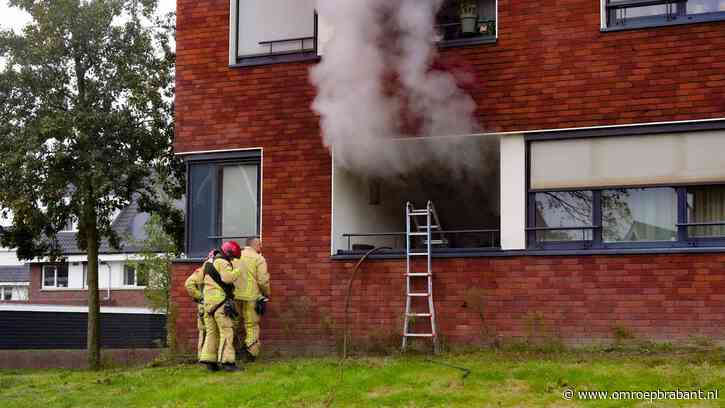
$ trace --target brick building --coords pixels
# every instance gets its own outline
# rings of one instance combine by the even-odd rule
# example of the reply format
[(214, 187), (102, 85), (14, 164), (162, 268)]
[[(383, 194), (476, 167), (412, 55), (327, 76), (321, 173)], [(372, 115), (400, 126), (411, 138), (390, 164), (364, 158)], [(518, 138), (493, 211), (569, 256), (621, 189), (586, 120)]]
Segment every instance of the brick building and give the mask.
[[(7, 328), (6, 334), (0, 341), (0, 349), (49, 349), (84, 348), (87, 334), (87, 308), (88, 300), (87, 269), (87, 254), (77, 246), (77, 226), (70, 222), (57, 235), (61, 258), (56, 262), (51, 262), (47, 259), (37, 258), (23, 264), (18, 260), (14, 250), (6, 249), (0, 262), (0, 324)], [(99, 298), (101, 317), (101, 344), (107, 348), (136, 348), (161, 347), (165, 343), (165, 312), (151, 309), (144, 293), (146, 281), (135, 269), (132, 262), (140, 260), (141, 242), (146, 238), (145, 227), (150, 215), (139, 210), (136, 202), (117, 213), (111, 226), (121, 239), (121, 249), (114, 248), (104, 239), (99, 249)]]
[[(439, 63), (466, 67), (476, 80), (467, 90), (476, 102), (476, 118), (482, 129), (458, 146), (487, 152), (486, 188), (476, 189), (464, 183), (441, 183), (441, 178), (403, 187), (353, 172), (338, 163), (322, 141), (320, 119), (311, 107), (317, 93), (308, 76), (336, 29), (315, 12), (315, 1), (177, 0), (176, 152), (187, 162), (187, 257), (174, 264), (174, 299), (180, 309), (177, 331), (180, 344), (193, 349), (196, 335), (194, 306), (183, 291), (183, 280), (221, 239), (261, 235), (272, 273), (273, 298), (263, 322), (263, 340), (271, 349), (329, 349), (343, 319), (346, 285), (361, 250), (377, 246), (391, 247), (365, 264), (354, 287), (350, 314), (353, 332), (359, 337), (388, 338), (401, 335), (406, 265), (398, 233), (405, 228), (404, 202), (434, 200), (449, 238), (433, 252), (434, 295), (440, 333), (449, 343), (479, 341), (483, 335), (519, 340), (543, 331), (570, 343), (608, 341), (620, 327), (644, 338), (679, 341), (694, 335), (725, 339), (725, 170), (725, 0), (708, 0), (647, 2), (574, 0), (552, 7), (519, 0), (479, 0), (473, 22), (465, 22), (457, 1), (447, 1), (438, 16)], [(469, 298), (475, 292), (483, 295), (483, 320)]]

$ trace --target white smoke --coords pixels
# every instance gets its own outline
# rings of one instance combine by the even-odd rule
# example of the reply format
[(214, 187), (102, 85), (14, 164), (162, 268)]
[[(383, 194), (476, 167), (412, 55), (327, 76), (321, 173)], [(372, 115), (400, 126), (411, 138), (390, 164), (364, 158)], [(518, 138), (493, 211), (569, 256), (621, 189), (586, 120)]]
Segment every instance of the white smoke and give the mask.
[[(445, 142), (427, 140), (421, 143), (393, 143), (392, 139), (415, 136), (433, 137), (470, 134), (478, 128), (474, 116), (476, 106), (472, 98), (459, 88), (452, 73), (431, 68), (438, 51), (435, 44), (435, 16), (444, 0), (318, 0), (318, 12), (334, 29), (334, 35), (326, 46), (322, 62), (312, 69), (311, 80), (319, 90), (312, 108), (320, 115), (324, 143), (334, 152), (336, 163), (355, 172), (385, 177), (404, 173), (414, 167), (433, 160), (439, 163), (459, 163), (480, 161), (478, 157), (450, 157), (461, 152), (450, 139)], [(405, 116), (412, 117), (415, 124), (413, 132), (405, 120)]]

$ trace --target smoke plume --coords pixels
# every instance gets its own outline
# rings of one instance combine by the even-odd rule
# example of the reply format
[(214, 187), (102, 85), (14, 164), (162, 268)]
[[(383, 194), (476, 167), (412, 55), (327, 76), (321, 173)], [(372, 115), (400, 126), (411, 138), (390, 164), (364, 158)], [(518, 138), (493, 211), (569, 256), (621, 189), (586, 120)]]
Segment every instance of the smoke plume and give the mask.
[(392, 142), (396, 139), (418, 136), (435, 137), (471, 134), (478, 128), (474, 116), (476, 106), (472, 98), (459, 87), (456, 77), (449, 72), (433, 68), (437, 52), (435, 41), (435, 16), (444, 0), (318, 0), (318, 12), (334, 29), (334, 35), (326, 46), (322, 62), (312, 69), (311, 80), (319, 90), (312, 108), (320, 115), (324, 142), (334, 153), (336, 163), (356, 172), (375, 177), (387, 177), (403, 174), (418, 166), (431, 162), (446, 163), (453, 167), (480, 162), (480, 157), (462, 146), (456, 147), (456, 140), (463, 138), (427, 139), (422, 142)]

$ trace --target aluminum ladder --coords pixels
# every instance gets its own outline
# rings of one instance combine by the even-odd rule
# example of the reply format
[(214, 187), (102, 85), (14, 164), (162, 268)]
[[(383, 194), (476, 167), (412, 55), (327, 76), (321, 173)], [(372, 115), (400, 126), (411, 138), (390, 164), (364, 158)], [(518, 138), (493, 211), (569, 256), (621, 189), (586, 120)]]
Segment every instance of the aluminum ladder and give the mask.
[[(402, 351), (406, 349), (409, 338), (432, 338), (434, 353), (439, 353), (439, 344), (437, 335), (435, 313), (432, 290), (432, 251), (433, 245), (445, 243), (445, 240), (438, 217), (432, 202), (429, 200), (425, 209), (415, 209), (410, 201), (406, 203), (406, 302), (402, 344)], [(419, 318), (425, 318), (430, 319), (430, 332), (423, 333), (419, 332), (415, 333), (411, 331), (411, 325)], [(414, 271), (413, 266), (413, 259), (426, 257), (426, 271)], [(427, 310), (419, 311), (414, 311), (414, 299), (427, 299)], [(422, 286), (414, 283), (426, 279), (426, 290), (422, 292), (418, 289), (414, 290), (414, 286)], [(420, 237), (424, 237), (423, 243), (425, 249), (414, 248), (414, 241)], [(440, 239), (433, 239), (434, 234), (440, 235)]]

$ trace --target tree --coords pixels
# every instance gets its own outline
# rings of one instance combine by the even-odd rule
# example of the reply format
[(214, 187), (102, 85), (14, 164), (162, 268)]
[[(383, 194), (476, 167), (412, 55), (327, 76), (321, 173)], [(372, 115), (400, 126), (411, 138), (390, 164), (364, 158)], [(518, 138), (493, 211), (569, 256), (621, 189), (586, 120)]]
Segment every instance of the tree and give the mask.
[(174, 335), (175, 313), (170, 302), (171, 276), (170, 268), (173, 260), (179, 256), (181, 252), (174, 239), (164, 230), (162, 218), (157, 214), (152, 214), (145, 226), (146, 239), (140, 242), (141, 247), (140, 254), (142, 259), (130, 262), (139, 275), (146, 283), (144, 294), (152, 309), (166, 313), (167, 317), (167, 343), (170, 350), (175, 350), (175, 339)]
[[(0, 203), (6, 216), (12, 215), (12, 227), (2, 231), (2, 245), (17, 248), (19, 259), (58, 256), (57, 233), (70, 219), (78, 223), (78, 245), (88, 253), (88, 362), (91, 369), (100, 367), (98, 269), (98, 248), (104, 239), (117, 248), (120, 240), (111, 228), (114, 213), (128, 205), (136, 196), (143, 211), (159, 213), (176, 222), (181, 219), (180, 213), (158, 199), (160, 184), (166, 197), (180, 197), (183, 177), (181, 166), (172, 154), (174, 55), (170, 48), (169, 27), (153, 21), (156, 3), (152, 0), (11, 0), (9, 4), (29, 12), (33, 20), (19, 35), (12, 32), (0, 32), (0, 58), (6, 63), (0, 72)], [(180, 226), (169, 221), (169, 230), (180, 230)]]

